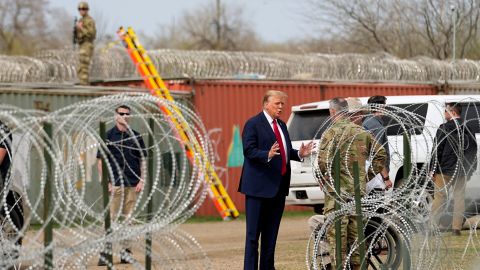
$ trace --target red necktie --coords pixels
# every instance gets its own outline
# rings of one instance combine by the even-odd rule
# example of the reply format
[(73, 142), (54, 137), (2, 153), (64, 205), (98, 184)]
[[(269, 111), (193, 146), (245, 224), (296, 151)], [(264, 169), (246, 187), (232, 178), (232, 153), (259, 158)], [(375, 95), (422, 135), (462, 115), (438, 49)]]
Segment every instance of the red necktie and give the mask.
[(275, 132), (276, 139), (279, 145), (280, 154), (282, 159), (282, 162), (281, 173), (283, 176), (286, 172), (286, 159), (284, 147), (282, 138), (277, 124), (277, 122), (274, 118), (273, 122), (274, 134)]

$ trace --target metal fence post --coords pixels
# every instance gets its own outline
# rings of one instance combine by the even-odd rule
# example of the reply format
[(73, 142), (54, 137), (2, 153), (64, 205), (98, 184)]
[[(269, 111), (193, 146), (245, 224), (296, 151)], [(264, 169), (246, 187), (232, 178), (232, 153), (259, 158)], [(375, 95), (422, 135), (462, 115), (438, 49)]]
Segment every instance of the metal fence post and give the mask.
[[(150, 131), (148, 137), (148, 143), (147, 172), (146, 189), (145, 189), (147, 196), (150, 196), (152, 191), (154, 177), (153, 176), (154, 157), (153, 154), (154, 140), (153, 136), (154, 130), (154, 119), (150, 117), (149, 122)], [(145, 269), (150, 270), (152, 266), (152, 260), (151, 256), (152, 248), (152, 233), (147, 231), (146, 236), (146, 254)], [(147, 208), (147, 220), (148, 224), (152, 219), (153, 203), (153, 197), (148, 201)]]
[[(403, 135), (403, 149), (404, 157), (403, 172), (404, 182), (406, 185), (407, 188), (408, 186), (408, 182), (406, 182), (410, 176), (411, 171), (412, 167), (411, 155), (410, 140), (409, 135), (405, 132)], [(404, 240), (401, 245), (402, 246), (403, 268), (405, 270), (409, 270), (411, 265), (410, 257), (409, 255), (408, 246), (406, 242), (408, 240)]]
[(50, 141), (52, 137), (52, 127), (51, 123), (44, 123), (43, 128), (46, 136), (45, 140), (45, 145), (44, 154), (46, 169), (46, 176), (44, 194), (44, 199), (43, 201), (44, 205), (43, 214), (43, 218), (44, 222), (47, 222), (44, 233), (44, 247), (46, 251), (44, 259), (44, 265), (45, 269), (53, 269), (53, 247), (51, 246), (53, 239), (53, 218), (50, 217), (50, 213), (52, 192), (52, 157), (48, 150), (46, 149), (50, 147)]
[(357, 224), (357, 232), (359, 247), (359, 253), (361, 260), (361, 269), (366, 270), (365, 249), (364, 235), (363, 228), (363, 219), (361, 207), (361, 195), (360, 184), (359, 169), (359, 165), (356, 160), (353, 164), (354, 187), (355, 197), (356, 214)]
[[(335, 252), (336, 262), (336, 267), (338, 270), (342, 269), (342, 263), (341, 230), (341, 217), (340, 219), (336, 218), (338, 219), (335, 222), (335, 234), (336, 248)], [(334, 186), (336, 194), (341, 194), (340, 187), (340, 153), (337, 151), (334, 158), (334, 165), (333, 163), (334, 171)], [(335, 211), (341, 210), (340, 209), (340, 204), (339, 204), (337, 199), (335, 199)]]
[[(111, 220), (109, 206), (109, 198), (108, 183), (109, 185), (108, 174), (107, 161), (108, 159), (106, 155), (102, 155), (102, 189), (104, 213), (104, 225), (106, 237), (107, 240), (111, 233)], [(107, 265), (108, 269), (112, 269), (113, 262), (112, 249), (112, 243), (106, 240), (103, 255), (107, 261)], [(103, 142), (106, 143), (106, 123), (102, 121), (100, 123), (100, 136)], [(104, 152), (109, 152), (106, 148)]]

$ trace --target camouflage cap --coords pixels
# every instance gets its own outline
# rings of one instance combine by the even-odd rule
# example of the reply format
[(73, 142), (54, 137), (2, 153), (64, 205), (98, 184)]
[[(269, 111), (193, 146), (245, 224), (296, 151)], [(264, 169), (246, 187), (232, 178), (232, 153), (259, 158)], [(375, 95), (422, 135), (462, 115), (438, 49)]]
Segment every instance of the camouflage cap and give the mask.
[(348, 108), (348, 112), (352, 112), (357, 111), (362, 107), (362, 104), (360, 99), (355, 97), (349, 97), (351, 98), (347, 98)]
[(79, 3), (78, 6), (79, 9), (87, 9), (88, 11), (89, 7), (89, 6), (87, 2), (82, 1), (82, 2)]

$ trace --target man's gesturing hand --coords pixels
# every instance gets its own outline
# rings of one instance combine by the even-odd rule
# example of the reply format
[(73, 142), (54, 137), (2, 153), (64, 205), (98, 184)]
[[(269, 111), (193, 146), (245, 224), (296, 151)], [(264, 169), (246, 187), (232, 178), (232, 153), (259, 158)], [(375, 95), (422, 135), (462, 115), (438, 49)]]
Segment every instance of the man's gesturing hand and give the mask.
[(309, 143), (305, 145), (304, 146), (303, 142), (299, 150), (299, 155), (302, 159), (303, 158), (310, 155), (311, 154), (313, 149), (314, 149), (315, 145), (313, 141), (310, 141)]
[(275, 142), (272, 146), (268, 154), (268, 158), (269, 160), (273, 158), (274, 156), (279, 155), (280, 155), (279, 150), (280, 148), (278, 142)]

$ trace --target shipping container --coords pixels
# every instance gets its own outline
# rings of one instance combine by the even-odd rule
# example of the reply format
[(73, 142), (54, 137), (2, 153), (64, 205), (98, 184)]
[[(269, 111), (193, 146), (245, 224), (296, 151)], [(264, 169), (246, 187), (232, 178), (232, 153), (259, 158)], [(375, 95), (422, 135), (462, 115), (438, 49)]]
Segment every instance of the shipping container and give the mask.
[[(165, 81), (175, 99), (191, 104), (199, 114), (208, 130), (214, 146), (217, 170), (235, 204), (240, 211), (244, 211), (244, 196), (237, 191), (243, 157), (241, 151), (241, 134), (243, 126), (246, 120), (261, 111), (262, 107), (261, 101), (265, 92), (270, 89), (276, 89), (288, 93), (287, 107), (282, 117), (285, 122), (290, 114), (290, 107), (298, 104), (329, 99), (338, 96), (405, 95), (434, 95), (438, 93), (455, 94), (478, 93), (479, 86), (473, 82), (470, 88), (464, 84), (440, 86), (434, 84), (408, 83), (354, 82), (287, 81), (238, 80), (169, 79)], [(129, 92), (136, 93), (147, 92), (144, 82), (140, 79), (98, 82), (99, 87), (84, 87), (69, 85), (41, 84), (0, 84), (0, 101), (27, 109), (37, 109), (47, 111), (52, 111), (76, 102), (105, 95), (117, 94)], [(212, 202), (208, 198), (196, 214), (203, 216), (208, 215), (214, 216), (218, 214)], [(287, 210), (301, 210), (306, 209), (299, 207), (287, 207)]]
[[(241, 170), (241, 163), (243, 156), (241, 149), (241, 134), (245, 121), (262, 110), (262, 98), (267, 90), (274, 89), (286, 92), (288, 96), (287, 107), (283, 114), (282, 120), (287, 121), (291, 111), (291, 106), (304, 103), (324, 100), (339, 96), (352, 97), (379, 95), (434, 95), (438, 93), (437, 86), (432, 84), (406, 83), (402, 84), (367, 82), (329, 82), (307, 81), (275, 81), (253, 80), (214, 80), (174, 79), (165, 80), (168, 88), (172, 90), (192, 92), (193, 105), (202, 119), (214, 145), (217, 171), (239, 211), (244, 211), (244, 196), (237, 191)], [(196, 215), (205, 216), (218, 215), (212, 201), (207, 199)], [(143, 81), (128, 81), (126, 85), (144, 87)], [(287, 211), (307, 210), (312, 208), (288, 206)], [(120, 85), (122, 81), (104, 82), (109, 85)]]
[(448, 95), (476, 95), (480, 94), (480, 82), (478, 81), (470, 82), (456, 81), (457, 82), (453, 81), (454, 82), (449, 82), (444, 85), (441, 89), (442, 93)]
[[(107, 95), (131, 93), (150, 93), (145, 89), (139, 89), (139, 87), (132, 88), (123, 86), (119, 87), (97, 86), (93, 87), (56, 84), (49, 84), (45, 83), (41, 84), (29, 83), (19, 84), (21, 83), (11, 84), (4, 83), (0, 85), (0, 103), (13, 105), (23, 109), (35, 109), (50, 112), (65, 107), (74, 103)], [(191, 104), (191, 93), (183, 91), (172, 91), (172, 96), (178, 101), (187, 104)]]
[[(70, 85), (36, 84), (0, 84), (0, 104), (13, 105), (22, 109), (28, 110), (33, 109), (51, 112), (76, 103), (108, 95), (150, 93), (146, 89), (119, 87), (107, 87), (103, 86), (91, 87), (82, 87)], [(21, 183), (26, 186), (29, 199), (35, 201), (40, 198), (38, 194), (41, 189), (40, 177), (42, 170), (41, 156), (42, 152), (26, 146), (28, 148), (16, 147), (14, 151), (18, 149), (28, 149), (29, 155), (25, 154), (26, 160), (21, 162), (28, 164), (25, 171), (19, 173), (28, 177), (30, 183)], [(101, 199), (101, 191), (96, 166), (96, 148), (93, 155), (88, 154), (82, 155), (82, 160), (86, 168), (86, 181), (90, 183), (85, 185), (85, 195), (84, 200), (97, 211), (102, 210)], [(184, 91), (172, 91), (172, 96), (180, 103), (190, 106), (192, 94)], [(170, 153), (162, 153), (162, 163), (165, 168), (171, 167)], [(134, 129), (140, 132), (145, 131), (145, 125), (140, 124), (141, 121), (133, 119), (131, 123)], [(13, 133), (13, 145), (21, 145), (22, 133)], [(159, 204), (162, 200), (162, 195), (157, 192), (154, 197), (154, 206)], [(166, 178), (167, 174), (172, 173), (167, 170), (162, 170), (162, 179)], [(42, 200), (35, 208), (38, 213), (41, 213)], [(31, 222), (36, 223), (39, 221), (33, 218)], [(110, 128), (112, 124), (108, 123), (106, 128)], [(182, 151), (179, 146), (175, 151)], [(162, 144), (168, 141), (163, 138)], [(163, 147), (167, 150), (172, 148)], [(174, 145), (176, 140), (172, 139)], [(20, 176), (18, 180), (23, 181)], [(57, 137), (57, 140), (62, 139)]]

